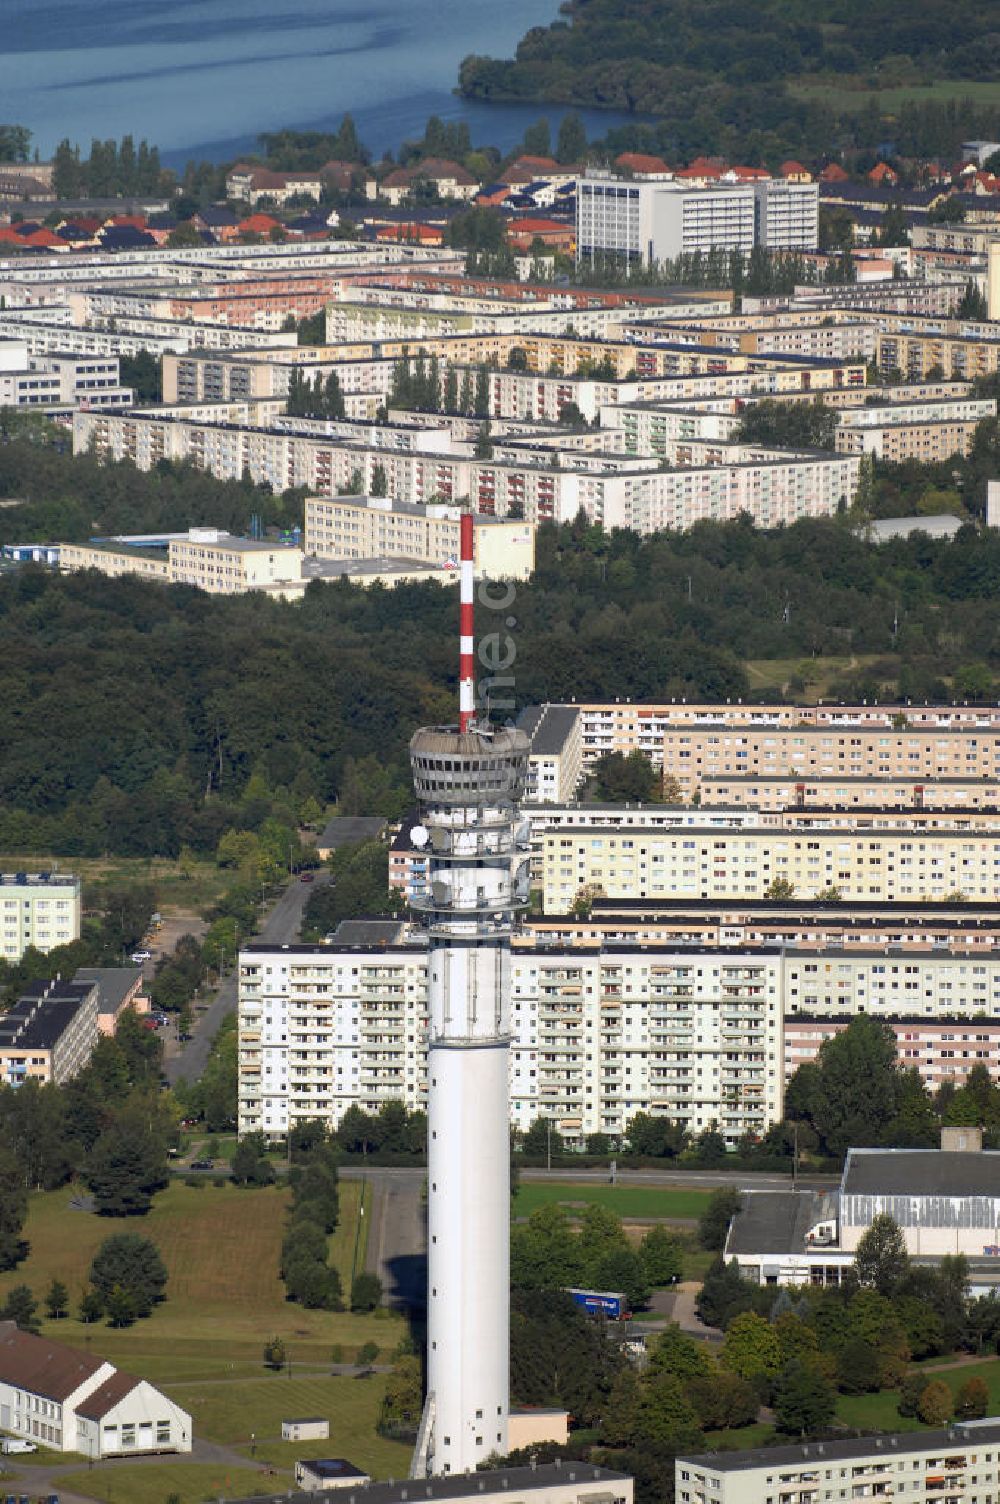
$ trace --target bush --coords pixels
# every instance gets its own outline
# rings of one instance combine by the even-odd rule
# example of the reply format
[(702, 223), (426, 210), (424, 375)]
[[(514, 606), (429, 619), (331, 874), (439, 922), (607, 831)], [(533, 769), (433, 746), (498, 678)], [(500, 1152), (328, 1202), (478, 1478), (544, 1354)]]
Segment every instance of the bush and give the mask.
[(263, 1359), (265, 1366), (275, 1371), (282, 1369), (286, 1361), (286, 1352), (285, 1345), (279, 1337), (274, 1336), (265, 1344), (263, 1352)]
[(380, 1349), (374, 1342), (368, 1341), (359, 1348), (356, 1355), (356, 1362), (360, 1365), (366, 1365), (374, 1363), (379, 1355)]
[(962, 1420), (981, 1419), (986, 1416), (989, 1404), (989, 1390), (985, 1380), (975, 1375), (963, 1383), (958, 1391), (955, 1403), (955, 1417)]

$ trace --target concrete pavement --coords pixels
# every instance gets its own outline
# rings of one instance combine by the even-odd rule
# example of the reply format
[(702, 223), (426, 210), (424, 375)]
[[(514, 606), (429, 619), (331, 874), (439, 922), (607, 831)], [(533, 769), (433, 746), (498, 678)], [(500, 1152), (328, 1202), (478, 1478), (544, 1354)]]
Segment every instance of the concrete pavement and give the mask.
[[(236, 1010), (237, 1002), (237, 977), (235, 972), (222, 984), (208, 1009), (195, 1017), (192, 1039), (181, 1048), (180, 1053), (165, 1061), (164, 1074), (172, 1086), (181, 1079), (197, 1080), (205, 1068), (213, 1039), (226, 1015)], [(305, 904), (312, 893), (329, 881), (330, 873), (323, 871), (316, 873), (314, 884), (302, 883), (297, 879), (288, 884), (269, 912), (258, 934), (250, 938), (278, 944), (297, 941)]]

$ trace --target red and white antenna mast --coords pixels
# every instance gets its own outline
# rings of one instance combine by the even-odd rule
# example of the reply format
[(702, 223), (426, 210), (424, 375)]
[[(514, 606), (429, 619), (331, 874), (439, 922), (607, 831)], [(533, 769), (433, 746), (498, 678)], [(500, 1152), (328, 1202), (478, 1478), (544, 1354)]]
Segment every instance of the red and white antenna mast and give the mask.
[(459, 683), (459, 731), (463, 734), (469, 731), (475, 714), (474, 669), (474, 532), (473, 517), (470, 512), (462, 512), (460, 520), (460, 660)]

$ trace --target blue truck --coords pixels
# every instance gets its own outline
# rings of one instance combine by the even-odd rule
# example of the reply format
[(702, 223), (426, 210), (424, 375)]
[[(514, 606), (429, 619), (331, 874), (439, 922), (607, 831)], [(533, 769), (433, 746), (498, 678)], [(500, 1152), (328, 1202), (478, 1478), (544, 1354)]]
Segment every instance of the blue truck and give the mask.
[(576, 1304), (586, 1310), (589, 1314), (602, 1315), (611, 1320), (628, 1320), (630, 1314), (627, 1296), (621, 1292), (597, 1291), (570, 1287), (567, 1291)]

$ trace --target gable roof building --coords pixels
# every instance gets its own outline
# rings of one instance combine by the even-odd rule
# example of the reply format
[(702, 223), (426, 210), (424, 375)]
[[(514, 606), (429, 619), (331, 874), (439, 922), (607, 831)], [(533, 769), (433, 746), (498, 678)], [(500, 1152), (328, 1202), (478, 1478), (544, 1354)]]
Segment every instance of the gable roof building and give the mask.
[(0, 1427), (14, 1435), (65, 1452), (77, 1451), (94, 1460), (104, 1457), (157, 1452), (189, 1452), (192, 1444), (191, 1417), (147, 1381), (122, 1372), (103, 1359), (23, 1331), (10, 1321), (0, 1323)]

